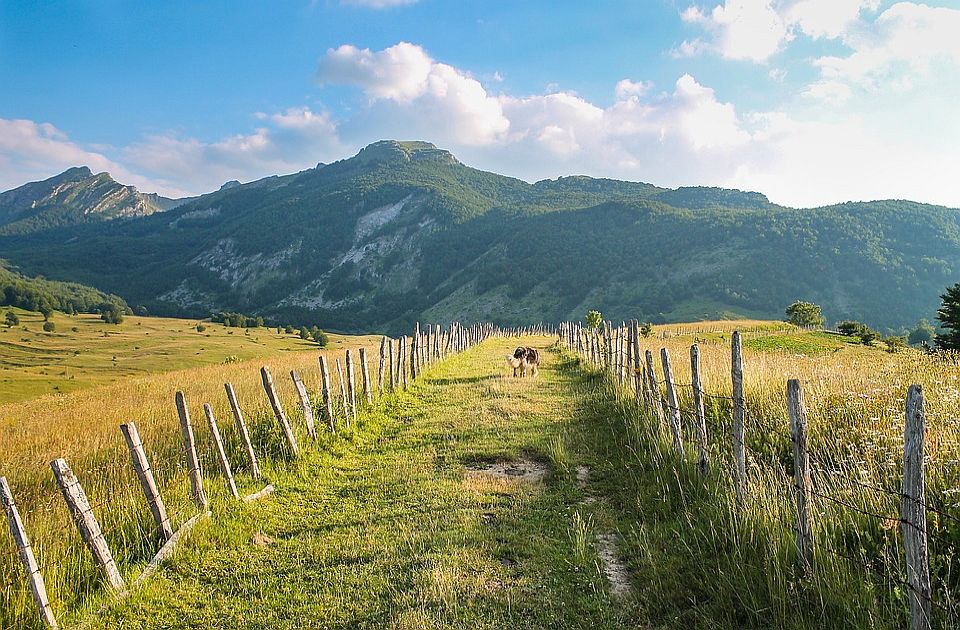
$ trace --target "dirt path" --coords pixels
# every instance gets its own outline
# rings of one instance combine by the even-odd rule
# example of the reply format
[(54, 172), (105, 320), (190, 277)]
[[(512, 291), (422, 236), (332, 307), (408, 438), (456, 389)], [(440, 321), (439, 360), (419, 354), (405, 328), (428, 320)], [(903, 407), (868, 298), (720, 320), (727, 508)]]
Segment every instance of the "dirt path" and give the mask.
[[(172, 628), (316, 628), (351, 627), (434, 628), (616, 628), (635, 624), (629, 574), (617, 553), (613, 532), (590, 523), (609, 521), (600, 512), (608, 509), (602, 496), (589, 503), (589, 472), (578, 470), (578, 447), (571, 438), (576, 421), (577, 371), (558, 368), (559, 354), (547, 351), (539, 379), (512, 379), (504, 357), (517, 340), (493, 340), (430, 371), (410, 392), (389, 400), (360, 420), (360, 430), (328, 451), (307, 452), (295, 471), (274, 478), (278, 492), (257, 505), (215, 505), (216, 518), (198, 528), (191, 540), (143, 591), (112, 607), (100, 621), (101, 627)], [(550, 339), (534, 339), (523, 342), (546, 349)]]

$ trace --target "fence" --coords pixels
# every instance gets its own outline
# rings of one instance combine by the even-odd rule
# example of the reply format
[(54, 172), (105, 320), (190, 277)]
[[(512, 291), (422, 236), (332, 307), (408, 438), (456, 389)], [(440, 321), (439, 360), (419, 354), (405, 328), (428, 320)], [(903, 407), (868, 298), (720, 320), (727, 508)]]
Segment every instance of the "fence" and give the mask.
[[(803, 576), (815, 571), (814, 505), (824, 501), (866, 517), (898, 525), (901, 533), (906, 579), (883, 573), (882, 577), (900, 584), (908, 595), (912, 629), (931, 628), (933, 608), (944, 613), (952, 625), (960, 622), (960, 618), (945, 592), (939, 602), (931, 585), (930, 560), (930, 533), (927, 522), (928, 513), (960, 523), (956, 518), (933, 505), (926, 497), (925, 470), (925, 443), (927, 415), (922, 386), (910, 385), (904, 405), (902, 486), (895, 490), (847, 477), (837, 481), (837, 470), (814, 452), (810, 445), (808, 417), (801, 384), (796, 378), (785, 381), (789, 434), (792, 450), (792, 497), (797, 565)], [(586, 328), (578, 322), (561, 324), (558, 331), (560, 345), (579, 356), (582, 361), (609, 376), (617, 392), (625, 394), (657, 425), (668, 432), (679, 461), (686, 462), (689, 456), (683, 441), (683, 419), (696, 431), (696, 469), (704, 479), (711, 473), (710, 445), (718, 442), (717, 434), (726, 441), (731, 457), (729, 476), (736, 503), (742, 506), (752, 491), (747, 471), (747, 419), (754, 426), (774, 433), (783, 430), (752, 413), (744, 394), (744, 364), (741, 333), (734, 331), (730, 339), (730, 395), (705, 392), (702, 382), (699, 344), (690, 346), (691, 383), (677, 383), (667, 347), (660, 350), (662, 379), (658, 376), (652, 349), (641, 350), (643, 341), (637, 320), (617, 326), (605, 321), (600, 329)], [(894, 516), (867, 511), (831, 493), (825, 479), (828, 470), (834, 482), (840, 481), (899, 499), (899, 514)], [(714, 426), (709, 435), (705, 405), (706, 400), (719, 400), (729, 407), (729, 426)], [(822, 550), (856, 563), (866, 570), (877, 571), (875, 567), (832, 548)], [(689, 388), (690, 407), (681, 406), (679, 392)], [(949, 539), (934, 539), (947, 548), (957, 548)]]
[[(491, 336), (516, 336), (528, 334), (555, 334), (555, 328), (541, 325), (525, 328), (502, 329), (490, 324), (461, 325), (455, 322), (445, 329), (438, 324), (421, 327), (418, 322), (411, 336), (398, 339), (383, 337), (380, 344), (376, 384), (371, 378), (367, 350), (360, 348), (356, 362), (352, 350), (345, 350), (343, 363), (337, 358), (337, 390), (331, 386), (332, 374), (325, 356), (319, 356), (320, 390), (311, 395), (296, 369), (290, 375), (307, 434), (316, 442), (319, 424), (333, 436), (340, 427), (348, 427), (358, 419), (358, 408), (373, 405), (375, 397), (406, 389), (430, 365), (467, 350)], [(190, 407), (183, 393), (177, 390), (174, 399), (183, 441), (183, 449), (191, 495), (197, 511), (174, 531), (143, 442), (134, 422), (122, 424), (120, 430), (130, 455), (131, 464), (155, 525), (159, 549), (131, 586), (127, 586), (95, 513), (104, 505), (90, 501), (80, 480), (63, 458), (51, 461), (51, 468), (70, 515), (105, 583), (119, 597), (123, 597), (150, 577), (164, 559), (171, 555), (179, 541), (201, 519), (213, 515), (204, 485), (212, 482), (209, 473), (202, 470)], [(42, 622), (50, 628), (58, 628), (57, 622), (31, 542), (7, 478), (0, 476), (0, 503), (6, 515), (23, 568), (23, 574)], [(204, 404), (203, 409), (221, 478), (233, 500), (248, 502), (258, 500), (273, 491), (272, 483), (247, 496), (240, 496), (219, 425), (209, 404)], [(280, 427), (288, 457), (295, 458), (303, 451), (287, 413), (283, 408), (274, 376), (265, 365), (260, 371), (262, 386), (273, 414)], [(232, 384), (225, 383), (224, 388), (250, 476), (259, 482), (262, 478), (262, 473), (242, 408)], [(112, 470), (97, 470), (98, 474), (110, 474)]]

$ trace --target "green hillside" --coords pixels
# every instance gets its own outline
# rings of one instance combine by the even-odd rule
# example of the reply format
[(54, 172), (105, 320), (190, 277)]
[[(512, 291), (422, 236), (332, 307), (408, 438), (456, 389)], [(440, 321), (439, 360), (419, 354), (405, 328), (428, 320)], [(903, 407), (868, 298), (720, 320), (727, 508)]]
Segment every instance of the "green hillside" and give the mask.
[(960, 222), (957, 210), (905, 201), (850, 203), (814, 209), (791, 209), (772, 204), (760, 193), (698, 187), (669, 190), (648, 184), (573, 176), (532, 184), (465, 166), (449, 153), (427, 143), (384, 141), (368, 146), (355, 157), (294, 174), (226, 188), (163, 212), (126, 220), (60, 225), (0, 236), (0, 251), (27, 271), (92, 284), (160, 314), (202, 316), (221, 308), (348, 330), (406, 330), (415, 319), (485, 319), (506, 324), (580, 317), (584, 308), (599, 308), (611, 318), (639, 317), (656, 322), (737, 315), (778, 317), (789, 302), (802, 298), (822, 303), (828, 320), (859, 319), (878, 327), (902, 327), (934, 314), (942, 288), (956, 281), (960, 262)]

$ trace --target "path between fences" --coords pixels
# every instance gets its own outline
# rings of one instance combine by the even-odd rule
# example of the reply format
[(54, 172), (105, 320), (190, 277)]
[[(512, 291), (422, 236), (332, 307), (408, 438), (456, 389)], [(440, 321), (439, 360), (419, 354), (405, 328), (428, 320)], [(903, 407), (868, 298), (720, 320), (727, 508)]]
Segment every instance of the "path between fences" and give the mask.
[[(106, 608), (90, 627), (394, 627), (618, 627), (635, 621), (628, 576), (617, 554), (617, 534), (592, 525), (611, 520), (595, 513), (611, 509), (591, 493), (588, 477), (563, 439), (577, 420), (574, 399), (580, 372), (560, 369), (561, 353), (544, 351), (545, 363), (538, 379), (513, 379), (505, 359), (518, 340), (495, 338), (427, 370), (408, 391), (386, 399), (360, 417), (355, 439), (328, 453), (304, 454), (289, 473), (275, 481), (276, 492), (258, 502), (214, 506), (217, 517), (200, 522), (187, 540), (142, 589)], [(538, 337), (522, 341), (546, 349), (556, 338)]]

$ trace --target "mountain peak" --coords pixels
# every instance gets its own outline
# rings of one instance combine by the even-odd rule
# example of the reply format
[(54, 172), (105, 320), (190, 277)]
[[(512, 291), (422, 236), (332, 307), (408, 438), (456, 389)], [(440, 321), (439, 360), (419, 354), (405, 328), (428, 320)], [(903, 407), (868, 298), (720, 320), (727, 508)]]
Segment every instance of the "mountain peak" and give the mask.
[(450, 152), (439, 148), (430, 142), (418, 141), (381, 140), (370, 144), (361, 150), (354, 158), (362, 163), (385, 162), (408, 162), (416, 160), (430, 159), (455, 164), (460, 163)]
[(52, 179), (60, 182), (71, 181), (81, 181), (94, 176), (90, 168), (86, 166), (76, 166), (67, 169), (58, 175), (54, 176)]

